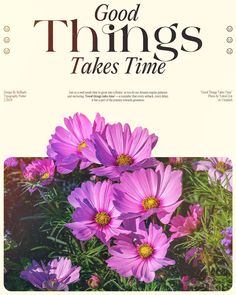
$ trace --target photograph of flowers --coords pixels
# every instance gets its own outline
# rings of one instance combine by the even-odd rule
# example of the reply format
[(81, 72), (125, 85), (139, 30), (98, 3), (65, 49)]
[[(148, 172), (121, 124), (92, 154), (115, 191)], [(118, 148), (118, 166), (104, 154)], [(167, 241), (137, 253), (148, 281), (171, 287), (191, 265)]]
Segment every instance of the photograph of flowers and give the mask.
[(203, 290), (218, 291), (229, 290), (232, 286), (232, 161), (226, 157), (176, 157), (162, 158), (151, 154), (160, 139), (143, 127), (131, 128), (130, 124), (112, 123), (108, 122), (98, 113), (93, 122), (85, 115), (76, 113), (71, 117), (65, 118), (48, 141), (45, 157), (34, 158), (26, 157), (8, 157), (4, 163), (4, 279), (6, 289), (12, 291), (54, 290), (61, 291), (195, 291)]

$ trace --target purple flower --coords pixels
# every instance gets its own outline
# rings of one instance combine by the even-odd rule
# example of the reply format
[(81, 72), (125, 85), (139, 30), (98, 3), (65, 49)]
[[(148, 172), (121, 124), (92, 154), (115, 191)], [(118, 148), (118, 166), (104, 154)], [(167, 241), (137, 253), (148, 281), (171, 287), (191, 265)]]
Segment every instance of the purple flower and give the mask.
[(189, 207), (189, 211), (186, 217), (179, 215), (176, 216), (171, 219), (170, 228), (170, 232), (173, 232), (172, 239), (190, 235), (195, 231), (200, 224), (200, 220), (202, 216), (203, 212), (203, 208), (198, 204), (194, 204)]
[(171, 166), (164, 167), (164, 166), (161, 162), (155, 170), (149, 169), (143, 169), (130, 173), (123, 173), (120, 179), (121, 183), (114, 185), (115, 189), (116, 199), (114, 203), (116, 208), (121, 214), (120, 218), (127, 219), (141, 217), (141, 221), (155, 213), (162, 223), (167, 224), (176, 208), (180, 205), (182, 201), (178, 201), (182, 193), (182, 172), (178, 170), (171, 171)]
[(84, 154), (84, 151), (87, 150), (87, 154), (92, 158), (95, 157), (95, 152), (93, 144), (91, 141), (92, 136), (94, 132), (103, 133), (105, 129), (105, 120), (98, 113), (96, 116), (93, 125), (85, 115), (76, 113), (73, 117), (65, 118), (64, 121), (67, 129), (61, 127), (57, 127), (54, 134), (49, 142), (49, 145), (47, 151), (48, 156), (55, 160), (56, 162), (58, 172), (65, 174), (72, 172), (79, 164), (80, 169), (84, 169), (88, 167), (91, 163)]
[(113, 180), (118, 180), (121, 174), (126, 171), (134, 171), (143, 168), (153, 167), (157, 162), (155, 158), (150, 158), (152, 150), (156, 144), (158, 139), (154, 134), (150, 135), (149, 134), (147, 129), (137, 128), (132, 132), (128, 124), (123, 125), (120, 123), (112, 125), (108, 125), (104, 137), (97, 133), (94, 134), (94, 144), (96, 151), (96, 156), (91, 157), (91, 153), (89, 154), (85, 150), (85, 156), (93, 162), (102, 165), (102, 167), (90, 169), (92, 172), (98, 176), (106, 176)]
[(80, 274), (80, 267), (72, 266), (70, 259), (64, 258), (62, 257), (58, 259), (54, 259), (46, 265), (43, 263), (39, 264), (37, 261), (33, 261), (31, 266), (30, 266), (25, 270), (21, 272), (20, 277), (25, 280), (30, 282), (33, 286), (41, 290), (60, 291), (69, 291), (68, 285), (75, 283), (79, 280)]
[(53, 160), (49, 159), (42, 159), (38, 160), (35, 160), (30, 163), (31, 164), (25, 165), (22, 164), (22, 170), (23, 176), (25, 179), (29, 184), (29, 191), (32, 192), (43, 186), (46, 186), (50, 184), (53, 180), (55, 172), (55, 166)]
[(110, 247), (109, 252), (113, 256), (106, 261), (109, 267), (118, 272), (122, 276), (127, 277), (134, 276), (139, 280), (147, 283), (152, 282), (155, 278), (155, 271), (165, 266), (171, 265), (175, 264), (175, 261), (165, 257), (169, 246), (169, 241), (166, 236), (163, 232), (161, 227), (158, 226), (151, 223), (149, 226), (148, 233), (142, 221), (137, 228), (137, 231), (135, 232), (136, 236), (132, 233), (128, 235), (120, 235), (115, 241), (115, 246)]
[(197, 171), (208, 171), (209, 181), (211, 182), (215, 182), (219, 181), (224, 188), (230, 191), (232, 191), (232, 162), (229, 158), (223, 157), (213, 157), (209, 158), (206, 158), (206, 160), (199, 161), (193, 164), (193, 169)]
[(119, 213), (115, 208), (113, 202), (114, 200), (113, 187), (112, 183), (108, 181), (94, 183), (89, 181), (82, 184), (81, 188), (76, 188), (71, 194), (68, 198), (69, 203), (76, 209), (72, 216), (74, 222), (66, 225), (67, 227), (71, 229), (76, 238), (80, 240), (88, 240), (95, 235), (105, 243), (107, 243), (111, 237), (127, 231), (122, 230), (120, 227), (122, 220), (118, 219)]
[(185, 257), (185, 262), (188, 263), (192, 263), (193, 268), (194, 267), (198, 267), (201, 262), (202, 262), (203, 256), (203, 248), (199, 248), (193, 247), (191, 248), (186, 252)]
[(17, 167), (19, 163), (18, 159), (15, 157), (11, 157), (7, 158), (4, 162), (4, 167)]
[(233, 254), (232, 253), (232, 227), (230, 227), (232, 226), (228, 227), (220, 233), (225, 236), (224, 237), (221, 241), (221, 243), (225, 248), (225, 252), (229, 255)]

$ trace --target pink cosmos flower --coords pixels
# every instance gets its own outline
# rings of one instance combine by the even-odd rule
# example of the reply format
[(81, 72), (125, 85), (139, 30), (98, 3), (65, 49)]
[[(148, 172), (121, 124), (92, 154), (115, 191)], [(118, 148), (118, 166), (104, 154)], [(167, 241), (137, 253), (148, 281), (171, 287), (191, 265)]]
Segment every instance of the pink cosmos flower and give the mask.
[(76, 113), (73, 117), (65, 118), (64, 121), (67, 129), (61, 127), (57, 127), (54, 134), (49, 142), (49, 147), (48, 145), (47, 152), (48, 156), (56, 161), (57, 169), (59, 173), (66, 174), (72, 172), (79, 164), (80, 169), (84, 169), (88, 167), (92, 163), (84, 156), (84, 151), (88, 149), (87, 153), (93, 158), (95, 153), (94, 147), (91, 141), (92, 136), (94, 132), (103, 133), (106, 127), (105, 123), (105, 119), (98, 114), (96, 116), (93, 125), (85, 115)]
[(29, 185), (29, 191), (32, 192), (43, 186), (46, 186), (50, 184), (53, 180), (55, 172), (55, 167), (54, 163), (52, 159), (38, 159), (40, 160), (35, 160), (33, 161), (29, 164), (28, 165), (22, 162), (21, 167), (23, 176), (28, 183)]
[(95, 235), (105, 243), (107, 243), (111, 237), (126, 232), (120, 228), (122, 220), (118, 219), (119, 213), (115, 208), (113, 203), (114, 199), (113, 191), (113, 187), (112, 183), (108, 181), (94, 183), (89, 181), (82, 184), (81, 188), (76, 188), (71, 194), (68, 198), (69, 203), (76, 209), (72, 216), (74, 222), (66, 225), (79, 240), (88, 240)]
[(211, 181), (215, 182), (219, 181), (224, 188), (230, 191), (232, 191), (232, 162), (229, 158), (223, 157), (209, 157), (211, 158), (206, 158), (206, 160), (199, 161), (194, 163), (193, 165), (193, 169), (197, 171), (207, 171), (208, 173), (210, 183)]
[(178, 170), (172, 171), (171, 166), (163, 167), (165, 166), (160, 162), (155, 171), (152, 169), (143, 169), (130, 173), (123, 173), (120, 179), (120, 184), (114, 184), (116, 198), (114, 204), (117, 209), (121, 214), (120, 219), (127, 219), (141, 217), (141, 221), (146, 219), (153, 214), (156, 214), (162, 223), (168, 224), (173, 213), (183, 200), (178, 201), (182, 193), (182, 172)]
[(80, 267), (72, 266), (71, 260), (63, 257), (58, 259), (54, 259), (47, 264), (41, 263), (41, 266), (37, 261), (33, 261), (31, 266), (30, 266), (25, 270), (21, 272), (20, 277), (25, 280), (30, 282), (33, 286), (41, 290), (54, 291), (69, 291), (68, 285), (75, 283), (79, 280), (80, 276)]
[(167, 251), (169, 247), (170, 243), (166, 236), (163, 232), (161, 227), (158, 226), (151, 223), (149, 226), (148, 231), (146, 230), (143, 222), (142, 221), (134, 234), (137, 234), (136, 238), (133, 233), (126, 235), (120, 235), (115, 241), (115, 246), (110, 247), (109, 252), (113, 256), (106, 261), (109, 267), (118, 272), (121, 276), (128, 277), (134, 276), (139, 280), (148, 283), (152, 282), (155, 278), (155, 271), (165, 266), (171, 265), (175, 264), (175, 261), (168, 258), (166, 258)]
[(200, 220), (203, 214), (203, 208), (198, 204), (194, 204), (196, 205), (192, 205), (189, 207), (189, 211), (186, 217), (179, 215), (176, 216), (171, 219), (170, 228), (170, 232), (173, 232), (172, 239), (173, 239), (185, 236), (190, 235), (195, 231), (200, 224)]
[(157, 143), (158, 137), (153, 134), (149, 136), (148, 130), (140, 127), (136, 128), (132, 133), (128, 124), (123, 125), (120, 123), (112, 125), (108, 125), (103, 137), (102, 135), (97, 133), (94, 134), (94, 144), (96, 151), (96, 156), (93, 154), (88, 154), (86, 150), (84, 152), (85, 156), (93, 163), (101, 164), (102, 167), (91, 169), (92, 173), (98, 176), (106, 176), (113, 180), (118, 180), (121, 174), (126, 171), (134, 171), (143, 168), (153, 167), (157, 162), (155, 158), (150, 158), (152, 150)]
[(198, 267), (201, 262), (202, 262), (203, 256), (203, 248), (200, 247), (200, 248), (193, 247), (191, 248), (186, 252), (185, 257), (185, 262), (187, 263), (191, 263), (193, 267)]
[(189, 280), (190, 280), (189, 276), (186, 275), (182, 277), (181, 280), (182, 286), (184, 291), (188, 291), (189, 289)]
[(184, 275), (181, 280), (182, 285), (183, 289), (183, 291), (189, 291), (189, 287), (192, 286), (196, 285), (197, 282), (195, 278), (191, 279), (190, 278), (188, 275)]
[(15, 157), (10, 157), (6, 159), (5, 159), (4, 163), (4, 167), (17, 167), (19, 163), (18, 159)]

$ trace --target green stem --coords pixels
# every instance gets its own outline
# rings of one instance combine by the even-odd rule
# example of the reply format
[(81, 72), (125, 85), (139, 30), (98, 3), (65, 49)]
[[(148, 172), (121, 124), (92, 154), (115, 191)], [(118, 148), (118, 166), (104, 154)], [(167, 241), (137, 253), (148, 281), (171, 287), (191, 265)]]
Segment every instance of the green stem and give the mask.
[(156, 214), (154, 214), (150, 216), (150, 219), (153, 224), (157, 224), (158, 222), (158, 220)]
[(86, 252), (85, 242), (81, 241), (78, 242), (80, 242), (81, 250), (84, 252)]

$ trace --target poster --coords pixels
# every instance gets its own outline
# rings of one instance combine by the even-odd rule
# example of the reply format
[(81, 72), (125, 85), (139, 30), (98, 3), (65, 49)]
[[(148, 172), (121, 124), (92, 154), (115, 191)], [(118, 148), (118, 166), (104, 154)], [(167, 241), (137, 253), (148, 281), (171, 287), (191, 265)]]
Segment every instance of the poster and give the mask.
[(0, 17), (1, 54), (0, 58), (1, 160), (2, 224), (1, 287), (2, 291), (79, 291), (180, 291), (234, 291), (232, 268), (233, 188), (233, 164), (235, 160), (235, 138), (232, 126), (235, 126), (235, 2), (228, 0), (223, 2), (203, 1), (194, 2), (184, 1), (94, 1), (83, 3), (76, 1), (11, 1), (1, 2)]

